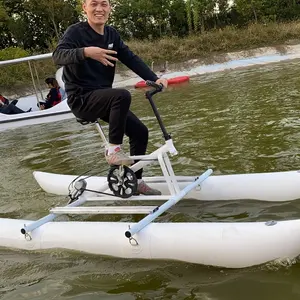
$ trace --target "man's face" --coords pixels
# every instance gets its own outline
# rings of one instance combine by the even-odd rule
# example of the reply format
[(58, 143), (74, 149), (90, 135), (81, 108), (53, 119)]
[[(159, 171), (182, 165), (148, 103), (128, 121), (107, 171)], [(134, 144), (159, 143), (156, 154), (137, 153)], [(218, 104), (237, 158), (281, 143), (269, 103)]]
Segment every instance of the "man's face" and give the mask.
[(90, 22), (95, 25), (104, 25), (107, 21), (108, 20), (111, 9), (111, 8), (110, 4), (108, 0), (86, 0), (83, 4), (83, 9), (86, 14), (89, 21)]

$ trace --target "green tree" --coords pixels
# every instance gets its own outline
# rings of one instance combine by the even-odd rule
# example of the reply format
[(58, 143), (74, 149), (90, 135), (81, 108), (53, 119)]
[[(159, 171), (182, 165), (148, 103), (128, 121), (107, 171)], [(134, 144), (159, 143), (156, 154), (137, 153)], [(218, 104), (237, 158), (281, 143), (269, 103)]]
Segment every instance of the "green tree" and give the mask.
[(47, 34), (52, 37), (55, 35), (58, 40), (61, 34), (65, 30), (67, 26), (79, 20), (78, 7), (78, 0), (70, 0), (66, 1), (58, 0), (27, 0), (25, 3), (25, 9), (33, 15), (35, 20), (40, 20), (44, 23), (44, 27), (48, 27)]
[(263, 14), (263, 10), (264, 4), (262, 0), (235, 0), (235, 7), (237, 11), (245, 21), (246, 22), (252, 21), (254, 20), (256, 24)]
[[(3, 28), (3, 33), (0, 37), (5, 36), (7, 40), (0, 39), (1, 43), (0, 48), (4, 48), (10, 46), (19, 46), (25, 49), (38, 50), (47, 49), (49, 41), (53, 39), (53, 36), (57, 40), (69, 25), (79, 20), (79, 13), (77, 8), (79, 0), (29, 0), (25, 1), (19, 0), (1, 0), (2, 7), (4, 8), (6, 15), (5, 27), (0, 24)], [(4, 10), (0, 8), (0, 12)]]
[(170, 29), (169, 25), (170, 15), (170, 1), (156, 0), (149, 1), (147, 0), (119, 0), (114, 2), (112, 15), (111, 16), (111, 24), (118, 29), (124, 38), (136, 38), (140, 39), (152, 37), (160, 37), (166, 34)]
[(189, 29), (188, 28), (188, 24), (187, 15), (186, 4), (184, 0), (175, 0), (171, 2), (170, 7), (170, 11), (169, 15), (170, 19), (170, 30), (171, 34), (177, 36), (181, 36), (181, 37), (188, 34)]
[(192, 34), (193, 30), (193, 25), (192, 8), (192, 0), (187, 0), (186, 3), (187, 18), (189, 33)]
[(216, 4), (216, 0), (188, 0), (186, 3), (187, 16), (188, 20), (189, 31), (190, 33), (195, 32), (204, 32), (206, 29), (206, 21), (214, 17), (215, 13)]
[(0, 1), (0, 49), (8, 47), (12, 45), (13, 44), (12, 37), (11, 33), (8, 27), (9, 22), (10, 18), (8, 13), (5, 1), (1, 0)]

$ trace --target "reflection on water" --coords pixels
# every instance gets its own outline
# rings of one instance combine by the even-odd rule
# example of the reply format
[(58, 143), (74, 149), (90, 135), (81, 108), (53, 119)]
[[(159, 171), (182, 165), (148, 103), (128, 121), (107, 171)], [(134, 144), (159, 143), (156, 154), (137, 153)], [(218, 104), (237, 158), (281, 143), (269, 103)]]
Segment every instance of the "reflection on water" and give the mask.
[[(154, 97), (162, 118), (173, 139), (179, 155), (171, 158), (176, 175), (199, 175), (208, 168), (213, 168), (215, 174), (224, 174), (281, 171), (298, 169), (300, 142), (298, 108), (299, 88), (298, 77), (300, 62), (295, 61), (201, 76), (181, 86), (172, 86), (166, 91)], [(300, 292), (299, 277), (299, 265), (296, 261), (276, 263), (240, 270), (228, 270), (176, 262), (128, 260), (81, 254), (68, 251), (50, 251), (30, 253), (20, 251), (0, 249), (0, 299), (100, 299), (177, 299), (211, 299), (234, 300), (267, 299), (270, 292), (273, 300), (290, 299), (299, 299)], [(66, 203), (66, 198), (43, 193), (33, 178), (32, 172), (36, 170), (67, 174), (80, 174), (89, 170), (95, 174), (106, 176), (107, 167), (103, 159), (103, 145), (96, 129), (91, 125), (83, 126), (72, 120), (23, 128), (0, 133), (1, 145), (0, 217), (36, 219), (45, 215), (50, 207)], [(292, 219), (300, 217), (300, 201), (280, 203), (270, 203), (251, 201), (207, 202), (182, 201), (161, 217), (161, 221), (237, 222), (276, 219)], [(163, 142), (161, 131), (142, 90), (132, 90), (133, 98), (132, 110), (143, 120), (150, 130), (149, 152), (160, 146)], [(145, 175), (161, 175), (160, 169), (156, 165), (145, 169)], [(130, 216), (105, 217), (111, 220), (130, 219)], [(89, 220), (102, 220), (101, 216), (92, 216)]]

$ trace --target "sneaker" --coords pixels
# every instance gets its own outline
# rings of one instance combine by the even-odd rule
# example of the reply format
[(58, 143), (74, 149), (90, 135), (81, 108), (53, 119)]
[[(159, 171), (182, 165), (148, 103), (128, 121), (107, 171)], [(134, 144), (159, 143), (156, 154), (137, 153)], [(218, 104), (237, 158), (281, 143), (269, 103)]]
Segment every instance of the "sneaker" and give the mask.
[(138, 185), (137, 190), (137, 195), (141, 194), (146, 195), (161, 195), (162, 193), (158, 190), (154, 189), (150, 187), (142, 180)]
[(129, 157), (121, 148), (117, 148), (115, 152), (111, 154), (106, 154), (108, 153), (106, 150), (105, 155), (106, 160), (109, 165), (132, 165), (134, 162), (134, 160)]

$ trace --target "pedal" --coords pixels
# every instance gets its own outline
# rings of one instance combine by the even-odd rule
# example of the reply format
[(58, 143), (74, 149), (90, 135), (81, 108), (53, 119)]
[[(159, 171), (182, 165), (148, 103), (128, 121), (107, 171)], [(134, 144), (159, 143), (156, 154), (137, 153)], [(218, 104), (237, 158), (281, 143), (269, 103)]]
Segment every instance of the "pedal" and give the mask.
[(137, 179), (135, 174), (129, 167), (124, 165), (119, 165), (121, 166), (111, 166), (107, 177), (108, 185), (110, 189), (116, 197), (117, 196), (123, 198), (128, 198), (136, 194), (137, 190)]

